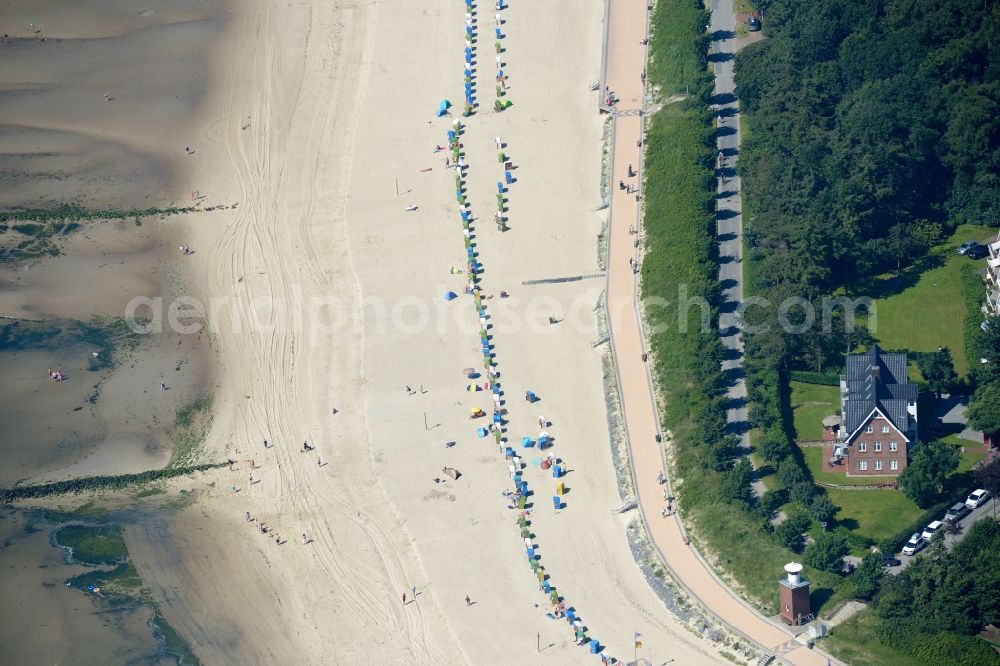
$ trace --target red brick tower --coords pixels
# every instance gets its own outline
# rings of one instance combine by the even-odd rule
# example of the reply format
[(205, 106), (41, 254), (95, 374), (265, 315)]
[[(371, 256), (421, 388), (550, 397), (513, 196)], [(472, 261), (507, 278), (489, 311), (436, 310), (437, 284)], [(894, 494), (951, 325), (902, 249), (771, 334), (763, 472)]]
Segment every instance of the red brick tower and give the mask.
[(780, 605), (781, 609), (780, 616), (783, 622), (790, 625), (799, 625), (803, 623), (803, 619), (811, 613), (809, 586), (809, 582), (799, 575), (804, 566), (798, 563), (792, 562), (783, 567), (788, 577), (779, 580)]

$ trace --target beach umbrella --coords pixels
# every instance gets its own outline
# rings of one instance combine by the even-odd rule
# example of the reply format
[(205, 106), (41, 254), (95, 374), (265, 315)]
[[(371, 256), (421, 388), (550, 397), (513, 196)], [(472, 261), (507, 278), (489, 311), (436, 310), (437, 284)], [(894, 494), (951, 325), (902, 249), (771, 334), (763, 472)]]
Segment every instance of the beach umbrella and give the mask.
[(448, 291), (444, 294), (444, 298), (447, 302), (453, 300), (458, 297), (457, 296), (453, 291)]
[(476, 370), (473, 368), (464, 368), (462, 371), (463, 375), (469, 376), (473, 374), (476, 374)]
[(476, 392), (480, 390), (479, 386), (475, 384), (469, 384), (466, 389), (470, 392)]

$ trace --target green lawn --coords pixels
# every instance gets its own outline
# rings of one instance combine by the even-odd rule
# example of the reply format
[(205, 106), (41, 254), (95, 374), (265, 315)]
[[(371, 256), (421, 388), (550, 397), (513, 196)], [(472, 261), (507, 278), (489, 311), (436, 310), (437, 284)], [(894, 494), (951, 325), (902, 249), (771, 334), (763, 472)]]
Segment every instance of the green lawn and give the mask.
[(877, 542), (895, 535), (899, 530), (917, 520), (923, 512), (899, 490), (860, 490), (826, 489), (830, 498), (840, 509), (836, 516), (836, 521), (862, 536), (870, 538)]
[(793, 412), (795, 435), (796, 439), (801, 441), (818, 440), (822, 439), (822, 419), (839, 411), (840, 407), (839, 387), (804, 383), (791, 381), (791, 405)]
[(941, 441), (957, 446), (966, 448), (961, 455), (960, 462), (956, 472), (960, 474), (969, 471), (973, 466), (984, 458), (986, 454), (983, 452), (982, 444), (961, 438), (957, 435), (949, 435), (941, 439)]
[(876, 483), (883, 483), (897, 480), (897, 477), (887, 476), (870, 476), (862, 477), (858, 476), (850, 477), (841, 472), (834, 471), (825, 466), (824, 455), (824, 447), (804, 447), (800, 449), (806, 465), (815, 481), (821, 483), (828, 483), (840, 485), (868, 485)]
[[(954, 250), (963, 242), (970, 240), (981, 241), (996, 237), (996, 230), (986, 227), (971, 225), (960, 225), (955, 233), (930, 253), (931, 261), (939, 261), (941, 265), (925, 271), (916, 278), (916, 282), (899, 293), (875, 301), (876, 320), (872, 332), (885, 348), (918, 351), (934, 351), (943, 345), (951, 350), (957, 373), (962, 377), (969, 371), (964, 350), (963, 323), (966, 312), (962, 297), (961, 266), (972, 264), (979, 268), (985, 267), (985, 263), (957, 255)], [(901, 279), (907, 279), (905, 270)], [(884, 276), (888, 281), (893, 276)]]

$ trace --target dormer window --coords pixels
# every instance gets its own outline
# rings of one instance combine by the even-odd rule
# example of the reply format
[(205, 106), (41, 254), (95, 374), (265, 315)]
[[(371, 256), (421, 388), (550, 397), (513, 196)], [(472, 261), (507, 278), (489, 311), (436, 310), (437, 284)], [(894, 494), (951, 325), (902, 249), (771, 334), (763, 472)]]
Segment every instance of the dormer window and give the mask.
[(865, 428), (865, 432), (868, 434), (870, 434), (874, 432), (874, 430), (872, 426), (870, 425)]
[(881, 433), (886, 434), (890, 433), (890, 429), (888, 425), (884, 425), (882, 426), (881, 427)]

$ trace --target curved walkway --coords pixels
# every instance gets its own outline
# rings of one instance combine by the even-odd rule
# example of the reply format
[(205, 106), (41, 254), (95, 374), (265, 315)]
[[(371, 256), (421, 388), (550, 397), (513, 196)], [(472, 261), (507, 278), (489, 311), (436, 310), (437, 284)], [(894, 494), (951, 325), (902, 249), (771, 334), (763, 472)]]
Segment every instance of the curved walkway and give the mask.
[[(645, 346), (640, 324), (636, 273), (632, 270), (631, 260), (642, 260), (628, 226), (641, 224), (639, 195), (618, 189), (617, 182), (641, 184), (643, 120), (642, 114), (644, 87), (640, 77), (646, 63), (646, 49), (640, 41), (646, 36), (648, 20), (646, 4), (630, 0), (608, 0), (605, 82), (619, 100), (614, 109), (608, 266), (607, 306), (613, 351), (639, 505), (650, 540), (674, 578), (711, 613), (732, 630), (790, 664), (820, 666), (827, 663), (827, 656), (798, 644), (787, 629), (766, 619), (732, 592), (715, 575), (694, 548), (687, 545), (683, 527), (678, 518), (665, 519), (660, 516), (663, 487), (657, 481), (658, 474), (666, 472), (661, 444), (657, 442), (659, 428), (651, 377), (641, 355)], [(727, 23), (733, 31), (732, 0), (716, 0), (713, 4), (713, 30), (721, 30), (720, 23)], [(732, 60), (716, 64), (717, 85), (724, 85), (719, 66), (725, 66), (731, 87)], [(629, 179), (627, 173), (629, 163), (639, 170), (639, 181)], [(732, 50), (728, 37), (715, 45)], [(781, 571), (775, 571), (775, 595)]]

